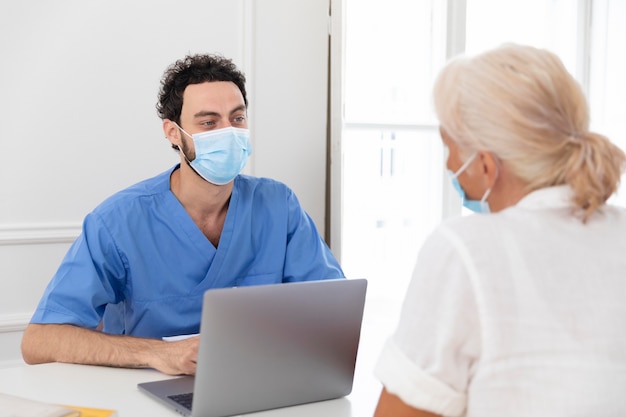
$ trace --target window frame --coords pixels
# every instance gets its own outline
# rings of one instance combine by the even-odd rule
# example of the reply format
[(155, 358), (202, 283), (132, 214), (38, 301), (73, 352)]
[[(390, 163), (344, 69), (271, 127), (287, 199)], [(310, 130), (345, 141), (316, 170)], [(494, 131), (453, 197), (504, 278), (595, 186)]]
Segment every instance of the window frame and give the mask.
[[(345, 42), (346, 0), (330, 0), (330, 61), (329, 70), (330, 74), (329, 93), (329, 177), (328, 234), (330, 245), (336, 257), (341, 261), (342, 244), (343, 192), (343, 160), (342, 137), (344, 128), (359, 126), (346, 123), (344, 115), (345, 79)], [(466, 40), (466, 20), (467, 0), (449, 0), (443, 1), (431, 0), (434, 14), (445, 13), (445, 26), (434, 31), (433, 36), (445, 41), (445, 60), (464, 52)], [(594, 23), (593, 11), (598, 7), (606, 9), (606, 0), (577, 0), (578, 15), (577, 34), (576, 75), (588, 97), (590, 93), (591, 65), (593, 38), (592, 22)], [(442, 166), (441, 174), (442, 194), (442, 219), (460, 214), (462, 210), (459, 197), (447, 177), (445, 167)], [(417, 125), (415, 126), (404, 126), (418, 129), (435, 128), (437, 126)], [(371, 127), (394, 128), (392, 124), (372, 124)]]

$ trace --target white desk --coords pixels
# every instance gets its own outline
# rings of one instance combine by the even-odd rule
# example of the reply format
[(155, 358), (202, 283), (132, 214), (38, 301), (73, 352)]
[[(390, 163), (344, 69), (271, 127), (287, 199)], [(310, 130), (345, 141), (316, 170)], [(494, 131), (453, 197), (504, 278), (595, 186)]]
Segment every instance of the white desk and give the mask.
[[(175, 412), (170, 410), (138, 390), (137, 383), (168, 378), (171, 377), (149, 369), (125, 369), (53, 363), (41, 365), (23, 365), (10, 368), (0, 369), (0, 392), (51, 403), (111, 409), (115, 409), (120, 417), (129, 417), (134, 416), (167, 417), (180, 416)], [(380, 389), (374, 378), (367, 374), (365, 378), (356, 377), (353, 391), (348, 397), (332, 400), (250, 414), (256, 417), (317, 417), (321, 416), (336, 417), (361, 417), (372, 416)]]
[[(0, 392), (51, 403), (110, 409), (115, 409), (120, 417), (172, 417), (180, 416), (138, 390), (136, 383), (164, 379), (172, 377), (154, 370), (146, 369), (125, 369), (52, 363), (43, 365), (24, 365), (0, 369)], [(378, 306), (375, 302), (366, 307), (352, 393), (344, 398), (250, 414), (245, 416), (265, 417), (372, 417), (375, 409), (381, 389), (381, 384), (374, 378), (373, 369), (383, 343), (394, 324), (394, 319), (381, 319), (386, 316), (381, 313), (381, 309), (389, 309), (386, 305)]]
[[(137, 383), (168, 378), (171, 377), (153, 370), (143, 369), (124, 369), (55, 363), (32, 366), (25, 365), (0, 370), (0, 392), (51, 403), (113, 409), (117, 410), (120, 417), (140, 416), (163, 417), (179, 416), (176, 412), (169, 410), (137, 389)], [(360, 381), (355, 378), (353, 393), (344, 398), (262, 412), (251, 414), (257, 417), (317, 417), (321, 416), (336, 417), (363, 417), (372, 415), (380, 389), (377, 383), (370, 377)]]

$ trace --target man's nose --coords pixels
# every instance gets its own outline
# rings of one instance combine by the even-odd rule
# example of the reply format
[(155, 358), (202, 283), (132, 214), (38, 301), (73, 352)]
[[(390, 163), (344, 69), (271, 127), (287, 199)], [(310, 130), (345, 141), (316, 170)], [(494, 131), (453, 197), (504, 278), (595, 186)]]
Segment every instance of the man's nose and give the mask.
[(219, 129), (223, 128), (232, 127), (232, 122), (231, 124), (230, 120), (222, 120), (217, 123), (217, 128)]

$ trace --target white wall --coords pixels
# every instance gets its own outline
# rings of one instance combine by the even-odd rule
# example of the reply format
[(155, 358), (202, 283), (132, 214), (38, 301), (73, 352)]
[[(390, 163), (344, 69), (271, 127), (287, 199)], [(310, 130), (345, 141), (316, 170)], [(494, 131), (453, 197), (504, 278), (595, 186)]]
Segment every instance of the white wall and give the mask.
[(154, 0), (149, 2), (60, 0), (22, 0), (0, 4), (0, 113), (3, 117), (0, 145), (0, 367), (20, 360), (18, 340), (44, 288), (79, 229), (83, 217), (105, 197), (133, 183), (166, 170), (178, 160), (163, 135), (154, 107), (161, 75), (168, 64), (190, 52), (218, 52), (233, 59), (247, 73), (253, 146), (253, 154), (246, 173), (276, 178), (291, 186), (320, 229), (324, 231), (325, 191), (327, 48), (328, 0), (310, 0), (295, 2), (288, 0), (189, 0), (177, 2)]
[(254, 89), (252, 93), (257, 100), (252, 110), (257, 139), (262, 142), (253, 151), (256, 155), (254, 169), (257, 174), (277, 178), (293, 186), (302, 204), (313, 218), (322, 234), (324, 230), (325, 206), (325, 169), (327, 125), (328, 55), (328, 33), (330, 21), (328, 17), (328, 0), (264, 0), (256, 2), (254, 41)]

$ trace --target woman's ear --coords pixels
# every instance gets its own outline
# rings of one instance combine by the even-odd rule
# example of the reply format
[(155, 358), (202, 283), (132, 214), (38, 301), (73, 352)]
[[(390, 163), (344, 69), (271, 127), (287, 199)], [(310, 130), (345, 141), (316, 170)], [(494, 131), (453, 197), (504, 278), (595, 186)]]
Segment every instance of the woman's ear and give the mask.
[(487, 189), (491, 189), (493, 188), (499, 174), (499, 161), (492, 153), (484, 151), (480, 151), (478, 157), (482, 171), (483, 178), (484, 184)]

